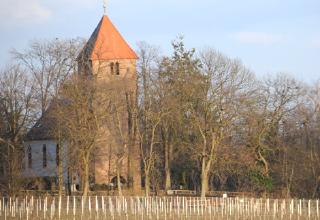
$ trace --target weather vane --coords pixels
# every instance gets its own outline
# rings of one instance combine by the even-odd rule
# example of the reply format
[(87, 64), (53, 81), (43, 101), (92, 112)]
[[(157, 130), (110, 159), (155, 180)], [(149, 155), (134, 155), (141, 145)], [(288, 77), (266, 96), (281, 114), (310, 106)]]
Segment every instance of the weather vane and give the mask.
[(103, 5), (104, 15), (108, 14), (107, 13), (107, 0), (103, 0)]

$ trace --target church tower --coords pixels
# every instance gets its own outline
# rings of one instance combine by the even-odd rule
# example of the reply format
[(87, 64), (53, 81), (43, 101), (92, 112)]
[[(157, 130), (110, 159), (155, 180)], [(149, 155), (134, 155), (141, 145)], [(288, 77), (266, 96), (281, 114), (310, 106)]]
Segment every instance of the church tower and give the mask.
[[(135, 105), (136, 101), (137, 78), (136, 71), (136, 62), (138, 58), (136, 54), (130, 47), (108, 17), (104, 15), (88, 41), (78, 57), (78, 68), (79, 74), (83, 75), (98, 81), (109, 82), (119, 90), (117, 99)], [(134, 136), (133, 120), (134, 114), (131, 110), (126, 109), (121, 112), (122, 122), (125, 134), (132, 137), (127, 139), (125, 156), (121, 163), (121, 179), (123, 184), (127, 185), (135, 191), (140, 191), (141, 185), (140, 150)], [(96, 149), (94, 161), (94, 174), (95, 184), (102, 185), (114, 184), (118, 173), (117, 168), (120, 164), (117, 164), (117, 148), (122, 147), (115, 139), (117, 139), (110, 128), (106, 127), (104, 140)]]
[(98, 78), (104, 78), (106, 79), (115, 76), (119, 78), (123, 78), (135, 80), (136, 76), (136, 62), (138, 58), (136, 54), (130, 47), (124, 39), (108, 17), (109, 16), (104, 15), (80, 54), (78, 55), (79, 72), (82, 74), (92, 75)]

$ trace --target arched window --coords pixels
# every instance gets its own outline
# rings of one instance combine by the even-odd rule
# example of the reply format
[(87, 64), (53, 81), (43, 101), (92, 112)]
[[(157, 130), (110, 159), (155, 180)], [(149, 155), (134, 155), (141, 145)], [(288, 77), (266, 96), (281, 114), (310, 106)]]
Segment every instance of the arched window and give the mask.
[(120, 66), (118, 62), (116, 62), (116, 75), (120, 75)]
[(112, 63), (114, 62), (110, 63), (110, 71), (113, 76), (114, 72), (114, 63)]
[(0, 161), (0, 176), (2, 177), (4, 174), (4, 162), (2, 161)]
[[(117, 176), (116, 176), (112, 178), (111, 181), (112, 185), (115, 187), (117, 187), (117, 182), (118, 184), (117, 180)], [(127, 183), (126, 179), (122, 176), (120, 176), (120, 184), (123, 185)]]
[(43, 168), (46, 168), (47, 166), (47, 151), (46, 144), (43, 144), (42, 152), (43, 154)]
[(29, 145), (27, 150), (28, 158), (28, 168), (32, 168), (32, 149), (30, 145)]
[(60, 160), (60, 147), (58, 143), (56, 146), (56, 165), (59, 166)]

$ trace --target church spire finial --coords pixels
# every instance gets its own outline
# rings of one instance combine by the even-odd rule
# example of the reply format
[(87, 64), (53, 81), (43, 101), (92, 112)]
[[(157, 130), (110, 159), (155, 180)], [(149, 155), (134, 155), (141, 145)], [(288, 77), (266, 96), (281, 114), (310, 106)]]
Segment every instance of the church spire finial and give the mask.
[(107, 15), (107, 0), (103, 0), (103, 11), (104, 15)]

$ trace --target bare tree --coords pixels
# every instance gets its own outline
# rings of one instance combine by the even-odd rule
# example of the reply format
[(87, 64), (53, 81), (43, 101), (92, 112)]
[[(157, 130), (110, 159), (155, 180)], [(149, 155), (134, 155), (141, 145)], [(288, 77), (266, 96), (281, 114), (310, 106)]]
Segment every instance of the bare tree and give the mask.
[(80, 168), (80, 172), (82, 179), (83, 195), (87, 196), (89, 190), (90, 166), (92, 162), (93, 152), (102, 133), (101, 128), (105, 119), (105, 113), (106, 109), (99, 99), (96, 98), (99, 91), (96, 87), (94, 81), (78, 76), (74, 76), (71, 80), (65, 83), (62, 90), (61, 99), (59, 107), (59, 114), (60, 120), (63, 124), (63, 128), (68, 142), (69, 149), (72, 150), (71, 155), (79, 162)]
[(30, 125), (33, 118), (32, 111), (33, 107), (33, 92), (31, 84), (23, 70), (17, 65), (8, 66), (8, 67), (0, 73), (0, 113), (2, 121), (2, 127), (0, 135), (1, 157), (3, 162), (5, 163), (6, 177), (5, 187), (10, 194), (16, 193), (20, 187), (19, 184), (21, 182), (20, 175), (23, 167), (21, 161), (23, 158), (24, 153), (23, 148), (23, 136)]
[(24, 66), (24, 67), (32, 77), (36, 91), (37, 91), (36, 98), (40, 107), (40, 116), (44, 113), (53, 97), (57, 96), (60, 86), (67, 78), (70, 74), (76, 72), (76, 59), (84, 43), (83, 39), (60, 40), (57, 39), (53, 40), (46, 40), (40, 41), (38, 40), (31, 42), (29, 48), (22, 52), (15, 50), (11, 51), (17, 62)]
[[(137, 52), (139, 56), (138, 67), (138, 94), (137, 101), (138, 99), (139, 117), (138, 116), (139, 122), (137, 127), (143, 164), (144, 169), (145, 185), (145, 192), (147, 196), (149, 195), (150, 185), (150, 174), (154, 168), (155, 162), (155, 152), (154, 147), (157, 137), (157, 130), (162, 117), (160, 112), (155, 113), (155, 105), (156, 95), (155, 89), (159, 89), (156, 80), (158, 76), (158, 64), (160, 57), (158, 48), (145, 42), (139, 42)], [(158, 109), (161, 106), (157, 106)], [(166, 171), (167, 172), (169, 168), (167, 168)], [(159, 114), (156, 116), (154, 115)]]
[(272, 185), (272, 180), (270, 176), (270, 161), (272, 157), (271, 155), (281, 148), (280, 138), (284, 123), (287, 116), (291, 112), (296, 108), (300, 89), (298, 84), (292, 79), (283, 75), (279, 75), (273, 79), (268, 79), (262, 83), (258, 84), (259, 88), (256, 92), (256, 101), (250, 106), (253, 108), (248, 108), (247, 119), (246, 119), (249, 126), (247, 143), (249, 147), (253, 148), (256, 156), (257, 170), (254, 176), (258, 184), (265, 188), (263, 189), (271, 191)]
[[(129, 149), (131, 144), (134, 144), (135, 140), (135, 132), (136, 131), (132, 130), (134, 125), (129, 126), (128, 122), (123, 117), (128, 111), (133, 110), (134, 112), (134, 108), (131, 104), (129, 94), (120, 89), (116, 86), (111, 89), (105, 94), (106, 99), (108, 100), (109, 106), (107, 110), (108, 114), (107, 119), (108, 130), (109, 130), (111, 134), (111, 138), (114, 140), (113, 145), (114, 145), (112, 154), (115, 156), (116, 164), (117, 190), (120, 197), (122, 194), (121, 171), (124, 164), (125, 157), (129, 157)], [(133, 119), (132, 116), (134, 114), (128, 114), (128, 120)], [(130, 123), (135, 123), (134, 121)], [(128, 160), (128, 165), (130, 162)]]
[(301, 129), (299, 131), (298, 136), (302, 143), (305, 147), (301, 149), (301, 153), (298, 158), (300, 159), (303, 154), (307, 162), (306, 163), (307, 168), (300, 173), (309, 173), (308, 177), (310, 177), (308, 181), (312, 182), (310, 189), (310, 193), (313, 198), (317, 197), (320, 192), (320, 175), (319, 171), (320, 169), (319, 165), (320, 161), (319, 135), (320, 127), (320, 86), (319, 81), (311, 87), (306, 87), (306, 95), (304, 96), (303, 103), (300, 104), (295, 112), (295, 116), (294, 121), (298, 121)]
[(226, 139), (230, 138), (232, 129), (231, 129), (237, 122), (237, 110), (240, 103), (248, 96), (248, 92), (250, 92), (251, 86), (252, 73), (247, 69), (237, 60), (230, 59), (211, 49), (208, 49), (201, 52), (200, 57), (202, 65), (202, 73), (204, 78), (205, 86), (203, 86), (203, 94), (196, 102), (195, 107), (192, 107), (191, 116), (193, 126), (197, 129), (202, 144), (198, 146), (202, 149), (197, 152), (201, 152), (199, 156), (201, 163), (201, 183), (202, 185), (201, 196), (204, 197), (208, 189), (208, 176), (217, 156), (217, 149), (223, 146)]
[[(140, 109), (140, 129), (138, 125), (138, 133), (140, 144), (141, 158), (143, 163), (143, 167), (145, 180), (145, 195), (149, 197), (150, 191), (150, 184), (151, 174), (155, 168), (156, 160), (158, 159), (157, 154), (159, 151), (156, 150), (156, 146), (159, 145), (159, 126), (163, 117), (170, 113), (168, 112), (162, 111), (161, 106), (160, 109), (158, 103), (153, 100), (151, 108), (144, 109)], [(155, 98), (156, 96), (148, 94)], [(146, 122), (143, 120), (149, 120)]]
[[(53, 40), (38, 40), (32, 41), (27, 49), (21, 52), (16, 50), (11, 51), (16, 62), (23, 66), (31, 77), (32, 78), (35, 95), (34, 94), (37, 109), (35, 110), (38, 115), (38, 119), (44, 115), (53, 99), (58, 97), (61, 84), (73, 73), (77, 71), (76, 59), (84, 43), (84, 39), (78, 39), (62, 40), (57, 39)], [(62, 160), (59, 161), (58, 168), (58, 185), (59, 193), (62, 193), (63, 180), (62, 179)], [(62, 153), (63, 151), (61, 141), (61, 136), (59, 132), (56, 132), (57, 138), (59, 143), (57, 146), (60, 148), (58, 152)], [(61, 154), (59, 158), (63, 158)], [(60, 132), (61, 129), (56, 129)], [(53, 114), (52, 112), (48, 114)]]

